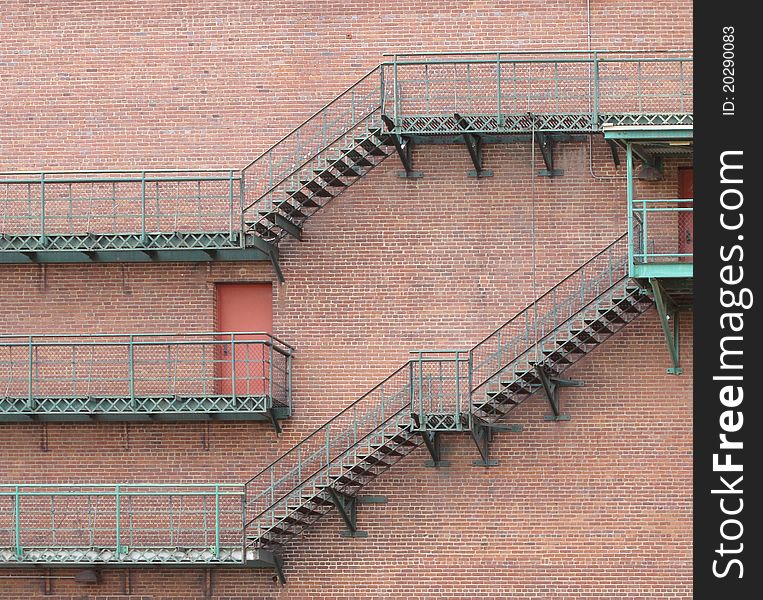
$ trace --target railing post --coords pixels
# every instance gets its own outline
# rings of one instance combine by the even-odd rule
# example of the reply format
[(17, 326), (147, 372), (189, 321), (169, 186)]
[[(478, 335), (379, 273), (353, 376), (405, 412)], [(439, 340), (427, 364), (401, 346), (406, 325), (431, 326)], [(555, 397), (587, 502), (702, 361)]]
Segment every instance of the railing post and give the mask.
[(287, 375), (286, 373), (287, 400), (287, 404), (289, 413), (291, 413), (292, 405), (292, 355), (290, 350), (286, 356), (286, 367)]
[(41, 238), (41, 243), (43, 247), (47, 245), (47, 239), (45, 229), (45, 174), (41, 172), (41, 212), (40, 216)]
[(270, 394), (271, 406), (273, 401), (273, 360), (274, 356), (273, 341), (271, 337), (268, 344), (269, 348), (269, 364), (268, 383), (268, 387)]
[(229, 173), (229, 239), (232, 243), (235, 239), (233, 227), (234, 219), (234, 185), (233, 172), (232, 169)]
[(327, 423), (325, 427), (326, 427), (325, 445), (325, 449), (326, 467), (330, 462), (330, 423)]
[(379, 79), (380, 102), (380, 106), (381, 114), (384, 115), (385, 113), (385, 101), (386, 97), (385, 78), (385, 65), (383, 64), (379, 66), (380, 80)]
[(467, 400), (469, 404), (468, 423), (469, 428), (471, 429), (473, 422), (473, 404), (472, 400), (473, 378), (473, 352), (471, 349), (468, 354), (467, 361), (467, 375), (468, 379), (467, 383), (468, 387), (468, 391)]
[(593, 104), (592, 127), (593, 130), (598, 129), (600, 102), (600, 91), (599, 68), (599, 62), (598, 53), (594, 51), (593, 58)]
[(134, 336), (130, 333), (128, 340), (128, 383), (130, 402), (133, 409), (136, 409), (135, 392), (135, 380), (134, 357)]
[(16, 484), (14, 495), (14, 519), (15, 551), (17, 559), (21, 559), (23, 555), (23, 551), (20, 539), (20, 486)]
[(419, 408), (420, 422), (420, 426), (424, 427), (424, 414), (423, 391), (423, 353), (419, 351), (418, 366), (419, 364), (418, 375)]
[(141, 242), (144, 243), (146, 242), (146, 175), (145, 171), (141, 171)]
[(238, 217), (240, 230), (239, 231), (239, 245), (242, 249), (245, 244), (244, 238), (245, 220), (244, 210), (246, 194), (245, 187), (245, 181), (246, 171), (245, 169), (240, 172), (239, 194), (240, 200), (239, 198)]
[(460, 403), (461, 399), (460, 386), (461, 381), (460, 378), (460, 351), (457, 350), (455, 356), (455, 364), (456, 370), (455, 375), (456, 397), (456, 427), (460, 429), (461, 425), (460, 417), (461, 415), (461, 407)]
[(121, 550), (120, 534), (121, 536), (121, 504), (120, 485), (116, 483), (115, 488), (115, 545), (116, 543), (115, 552), (115, 557), (118, 562)]
[(214, 554), (215, 558), (219, 558), (220, 554), (220, 486), (218, 482), (215, 486), (215, 541)]
[(497, 126), (500, 128), (502, 125), (502, 110), (501, 87), (501, 53), (499, 52), (496, 56), (497, 82)]
[(628, 246), (627, 250), (628, 264), (628, 275), (632, 274), (634, 270), (634, 231), (633, 208), (633, 192), (632, 188), (633, 156), (631, 144), (627, 142), (626, 147), (626, 177), (627, 217), (627, 232)]
[(34, 353), (33, 336), (29, 335), (28, 340), (28, 404), (27, 408), (31, 411), (34, 410), (34, 404), (35, 406), (34, 397), (33, 370), (34, 364)]
[(232, 398), (235, 402), (237, 396), (236, 391), (236, 369), (235, 346), (235, 334), (231, 332), (230, 337), (231, 368), (231, 388)]
[(398, 56), (394, 54), (393, 61), (393, 102), (394, 106), (393, 119), (396, 127), (400, 127), (400, 96), (398, 86)]

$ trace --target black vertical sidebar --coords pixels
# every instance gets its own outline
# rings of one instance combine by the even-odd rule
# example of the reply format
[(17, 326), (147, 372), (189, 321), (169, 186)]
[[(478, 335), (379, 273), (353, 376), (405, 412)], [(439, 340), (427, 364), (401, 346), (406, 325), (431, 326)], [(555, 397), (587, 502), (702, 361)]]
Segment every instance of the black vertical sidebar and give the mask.
[[(763, 107), (758, 91), (763, 77), (760, 27), (748, 2), (696, 2), (694, 28), (695, 55), (694, 80), (695, 149), (694, 392), (694, 597), (700, 599), (734, 599), (760, 598), (763, 593), (763, 556), (759, 514), (763, 508), (761, 494), (754, 491), (763, 484), (762, 456), (763, 424), (760, 413), (759, 373), (763, 367), (758, 310), (763, 301), (759, 280), (763, 262), (759, 212), (760, 197), (758, 179), (763, 176), (758, 139)], [(722, 174), (723, 162), (730, 166)]]

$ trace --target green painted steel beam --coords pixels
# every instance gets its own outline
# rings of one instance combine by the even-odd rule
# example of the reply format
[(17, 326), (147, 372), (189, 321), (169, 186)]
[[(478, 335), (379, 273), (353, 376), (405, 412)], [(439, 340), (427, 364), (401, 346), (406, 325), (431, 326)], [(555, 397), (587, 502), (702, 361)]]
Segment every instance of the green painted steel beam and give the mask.
[(679, 327), (678, 310), (668, 295), (663, 288), (659, 280), (651, 277), (649, 281), (653, 294), (661, 325), (673, 366), (667, 370), (668, 373), (679, 375), (684, 372), (680, 365), (679, 338)]
[(605, 139), (612, 140), (627, 140), (631, 141), (640, 140), (660, 141), (683, 140), (693, 140), (693, 126), (684, 129), (672, 128), (668, 127), (651, 129), (634, 127), (612, 128), (603, 127), (602, 131)]
[(661, 279), (665, 278), (682, 279), (693, 278), (693, 263), (651, 263), (641, 264), (637, 263), (632, 265), (629, 275), (633, 278), (651, 279), (649, 278)]

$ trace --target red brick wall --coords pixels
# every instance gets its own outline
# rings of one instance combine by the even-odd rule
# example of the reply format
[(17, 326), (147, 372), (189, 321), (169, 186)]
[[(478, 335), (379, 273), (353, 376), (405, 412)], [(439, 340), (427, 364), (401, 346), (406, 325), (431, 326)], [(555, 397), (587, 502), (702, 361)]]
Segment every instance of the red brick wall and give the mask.
[[(528, 144), (488, 147), (485, 160), (495, 177), (477, 182), (464, 176), (472, 166), (463, 147), (422, 147), (414, 155), (423, 180), (399, 181), (394, 157), (308, 222), (303, 242), (286, 241), (281, 248), (286, 284), (274, 286), (274, 332), (295, 345), (294, 414), (280, 439), (265, 424), (111, 425), (3, 425), (2, 481), (240, 481), (252, 475), (402, 363), (411, 348), (469, 346), (625, 230), (625, 182), (612, 168), (607, 145), (595, 139), (591, 174), (588, 142), (561, 145), (556, 158), (565, 175), (554, 180), (533, 177)], [(368, 493), (388, 495), (388, 505), (360, 507), (360, 519), (370, 538), (350, 541), (337, 537), (338, 517), (327, 518), (286, 553), (288, 585), (282, 589), (263, 573), (216, 571), (214, 592), (221, 597), (260, 598), (514, 597), (531, 598), (690, 597), (691, 373), (667, 377), (668, 356), (655, 313), (651, 311), (574, 368), (587, 387), (563, 391), (570, 423), (545, 423), (541, 399), (529, 402), (515, 413), (525, 432), (498, 435), (494, 451), (502, 466), (487, 470), (470, 466), (477, 453), (466, 436), (445, 440), (451, 466), (440, 471), (423, 468), (424, 453), (416, 452), (370, 486)], [(439, 2), (412, 2), (381, 6), (362, 2), (300, 3), (296, 6), (209, 1), (202, 3), (6, 2), (0, 9), (0, 169), (242, 165), (393, 50), (586, 48), (585, 3), (475, 2), (454, 8)], [(214, 282), (274, 280), (269, 264), (234, 263), (205, 265), (0, 266), (0, 333), (169, 331), (208, 330), (214, 326)], [(690, 6), (680, 2), (620, 3), (592, 3), (592, 45), (604, 48), (682, 48), (691, 45)], [(202, 597), (202, 571), (133, 570), (131, 598)], [(99, 588), (85, 588), (65, 579), (53, 582), (54, 597), (122, 597), (127, 591), (121, 572), (107, 571)], [(40, 581), (0, 579), (0, 596), (26, 598), (42, 594)], [(675, 191), (675, 164), (669, 164), (665, 183), (648, 184), (656, 195)], [(690, 317), (681, 322), (683, 363), (690, 366)]]

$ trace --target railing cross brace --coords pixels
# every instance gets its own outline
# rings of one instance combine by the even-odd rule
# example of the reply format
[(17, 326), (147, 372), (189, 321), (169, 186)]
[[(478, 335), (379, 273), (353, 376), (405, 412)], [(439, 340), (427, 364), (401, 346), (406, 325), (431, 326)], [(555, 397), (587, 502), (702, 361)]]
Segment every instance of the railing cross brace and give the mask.
[(541, 364), (536, 364), (534, 368), (540, 380), (553, 414), (546, 417), (546, 420), (570, 420), (569, 415), (562, 414), (560, 410), (560, 396), (559, 389), (563, 387), (583, 387), (584, 381), (561, 379), (555, 376), (550, 375)]
[(399, 173), (399, 177), (410, 178), (419, 178), (423, 177), (423, 173), (419, 171), (413, 171), (412, 156), (414, 145), (413, 140), (407, 136), (402, 136), (394, 131), (395, 126), (394, 121), (385, 115), (380, 116), (390, 132), (390, 136), (403, 166), (405, 171)]
[(341, 517), (348, 529), (340, 533), (342, 537), (367, 537), (367, 532), (357, 530), (357, 498), (350, 496), (339, 491), (332, 487), (328, 487), (327, 490), (331, 498), (332, 502), (339, 512)]
[[(678, 375), (682, 374), (683, 370), (680, 366), (678, 329), (678, 310), (658, 280), (650, 277), (649, 282), (652, 289), (656, 307), (659, 315), (661, 324), (673, 365), (673, 367), (667, 369), (667, 373)], [(674, 322), (671, 329), (670, 321)]]
[(484, 169), (483, 164), (483, 141), (481, 136), (467, 131), (469, 124), (460, 114), (454, 113), (455, 118), (458, 124), (464, 131), (462, 136), (474, 166), (475, 170), (468, 173), (469, 177), (475, 177), (480, 178), (493, 176), (492, 170)]
[(564, 175), (564, 170), (554, 168), (554, 162), (553, 151), (554, 141), (552, 137), (546, 133), (535, 131), (535, 140), (538, 144), (546, 169), (538, 172), (537, 175), (551, 177)]

